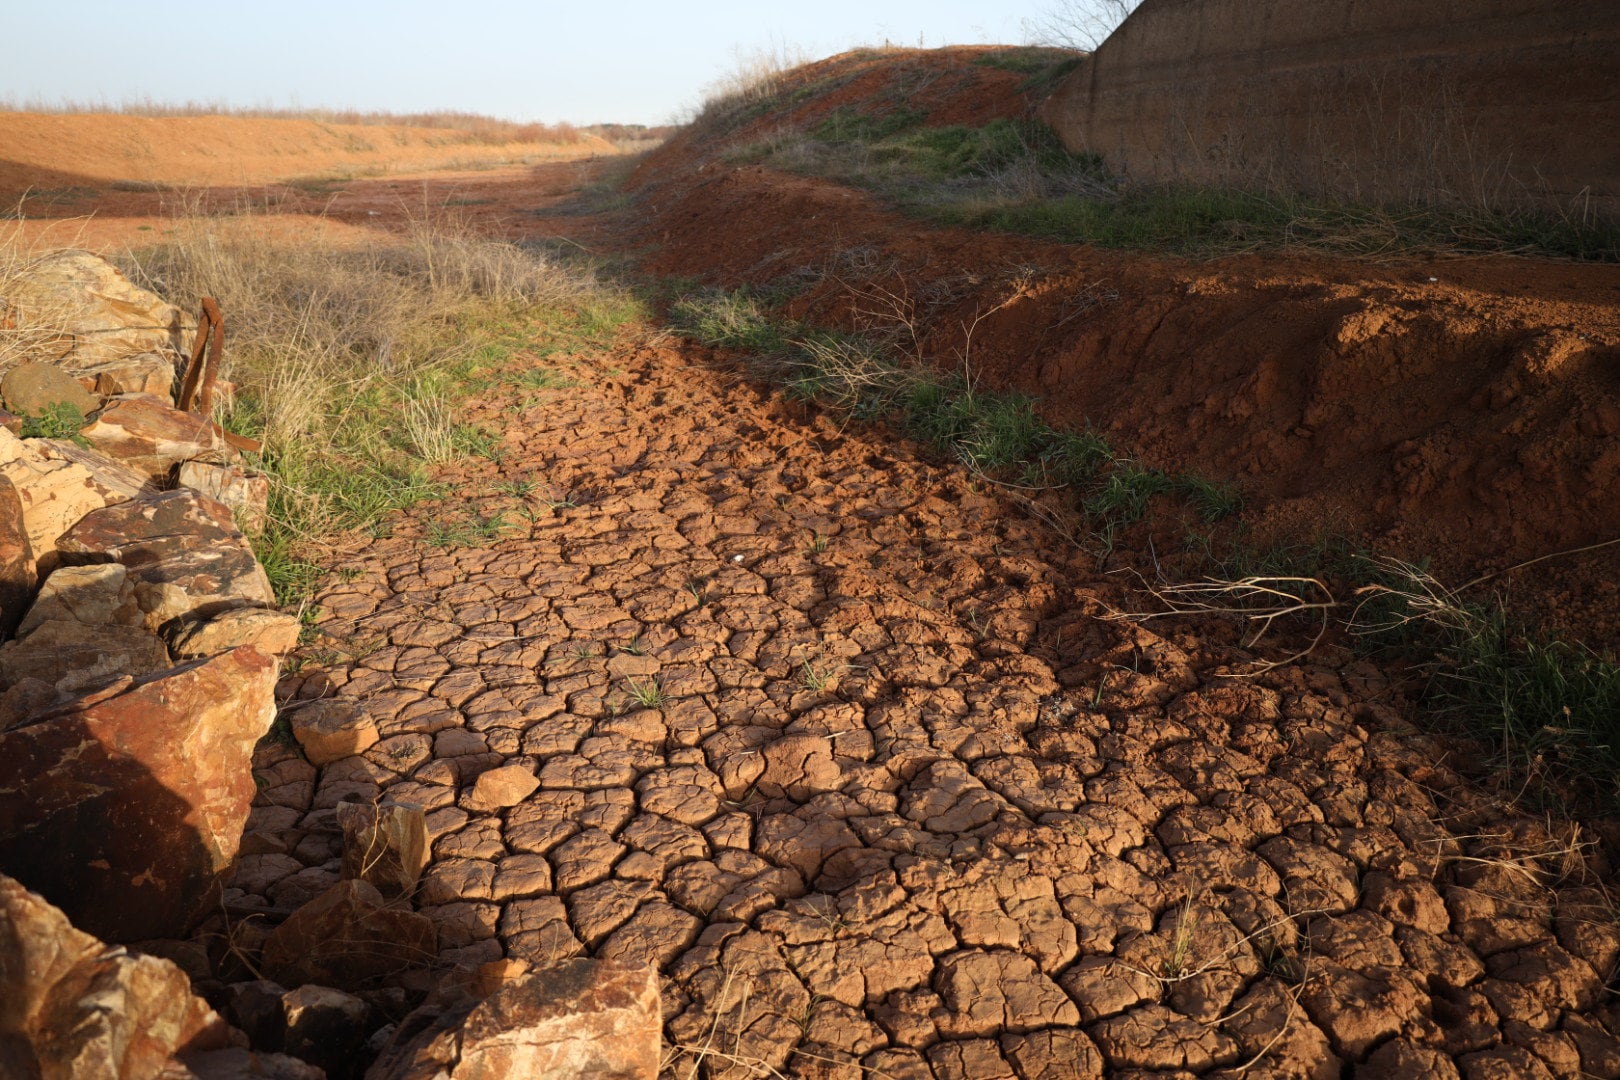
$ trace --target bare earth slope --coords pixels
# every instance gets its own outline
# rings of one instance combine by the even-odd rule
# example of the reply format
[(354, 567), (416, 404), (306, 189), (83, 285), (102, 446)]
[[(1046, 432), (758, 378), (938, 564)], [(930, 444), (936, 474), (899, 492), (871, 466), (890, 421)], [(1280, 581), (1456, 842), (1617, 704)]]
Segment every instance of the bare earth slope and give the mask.
[[(419, 900), (438, 923), (447, 961), (589, 955), (655, 960), (664, 975), (672, 1075), (857, 1077), (1334, 1076), (1356, 1061), (1356, 1077), (1616, 1075), (1620, 1058), (1607, 982), (1620, 947), (1601, 884), (1610, 869), (1579, 834), (1501, 811), (1445, 765), (1450, 750), (1406, 725), (1402, 702), (1374, 669), (1333, 656), (1242, 682), (1220, 678), (1244, 654), (1187, 632), (1166, 637), (1101, 616), (1119, 587), (1094, 580), (1089, 560), (957, 469), (793, 411), (682, 350), (626, 343), (608, 355), (573, 358), (574, 385), (527, 404), (491, 400), (469, 419), (507, 430), (502, 456), (443, 476), (462, 497), (344, 555), (355, 576), (320, 595), (322, 648), (354, 659), (283, 685), (301, 698), (334, 695), (365, 704), (385, 737), (362, 755), (316, 770), (285, 746), (263, 748), (254, 829), (304, 837), (295, 854), (246, 857), (236, 880), (248, 901), (290, 907), (333, 877), (331, 806), (383, 794), (429, 806), (434, 860)], [(466, 801), (474, 776), (502, 762), (532, 767), (541, 790), (511, 810), (478, 812)], [(501, 513), (515, 526), (487, 548), (435, 544), (447, 524)], [(521, 483), (534, 483), (532, 526), (515, 511)]]
[[(1620, 267), (1508, 257), (1366, 260), (1289, 250), (1199, 260), (1049, 243), (1004, 233), (933, 228), (889, 210), (863, 191), (728, 160), (725, 152), (784, 126), (815, 121), (837, 102), (877, 113), (894, 107), (897, 82), (918, 87), (903, 103), (928, 114), (930, 124), (964, 122), (986, 100), (1004, 115), (1018, 115), (1018, 76), (982, 65), (975, 50), (940, 50), (883, 57), (852, 54), (795, 73), (810, 88), (833, 86), (727, 133), (691, 128), (645, 159), (635, 175), (650, 211), (642, 228), (647, 268), (733, 286), (810, 281), (791, 311), (842, 326), (905, 327), (935, 364), (970, 371), (996, 387), (1030, 394), (1053, 423), (1103, 428), (1118, 446), (1156, 466), (1238, 484), (1257, 540), (1311, 540), (1320, 531), (1347, 535), (1412, 561), (1430, 559), (1450, 581), (1620, 535)], [(1620, 547), (1536, 568), (1534, 580), (1516, 582), (1522, 606), (1596, 644), (1620, 642), (1616, 608)]]

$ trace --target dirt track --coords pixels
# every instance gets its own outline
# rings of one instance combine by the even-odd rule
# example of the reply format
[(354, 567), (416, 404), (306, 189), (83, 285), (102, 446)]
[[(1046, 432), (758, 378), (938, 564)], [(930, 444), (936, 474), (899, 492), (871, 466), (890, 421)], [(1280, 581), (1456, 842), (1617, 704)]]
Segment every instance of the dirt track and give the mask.
[[(669, 1044), (714, 1076), (772, 1067), (790, 1075), (1004, 1077), (1123, 1075), (1340, 1076), (1341, 1062), (1374, 1062), (1361, 1076), (1532, 1076), (1620, 1075), (1605, 981), (1620, 951), (1594, 851), (1495, 809), (1443, 764), (1447, 751), (1404, 724), (1400, 703), (1373, 669), (1323, 661), (1240, 682), (1218, 677), (1238, 653), (1102, 617), (1117, 587), (1093, 581), (1090, 562), (956, 468), (942, 468), (881, 437), (839, 432), (680, 350), (627, 343), (609, 355), (578, 357), (572, 386), (529, 406), (490, 400), (472, 418), (508, 432), (500, 466), (484, 461), (443, 478), (467, 496), (343, 557), (354, 578), (321, 594), (323, 645), (355, 657), (284, 689), (363, 701), (385, 735), (367, 754), (316, 771), (289, 748), (263, 752), (253, 830), (292, 833), (293, 853), (244, 858), (236, 884), (277, 906), (292, 907), (336, 878), (332, 806), (381, 792), (429, 806), (435, 858), (420, 900), (440, 925), (446, 961), (583, 954), (655, 959), (665, 976)], [(541, 790), (510, 811), (470, 813), (464, 792), (476, 774), (505, 761), (534, 767)], [(457, 516), (499, 514), (519, 526), (489, 546), (437, 547), (422, 538)]]

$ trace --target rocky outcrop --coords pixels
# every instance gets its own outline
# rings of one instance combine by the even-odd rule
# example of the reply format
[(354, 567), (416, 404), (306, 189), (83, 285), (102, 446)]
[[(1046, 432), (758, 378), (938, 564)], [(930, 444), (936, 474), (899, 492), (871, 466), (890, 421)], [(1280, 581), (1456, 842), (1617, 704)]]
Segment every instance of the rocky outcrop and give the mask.
[(197, 492), (181, 489), (145, 497), (88, 514), (58, 540), (62, 559), (68, 563), (119, 562), (128, 569), (146, 628), (160, 634), (182, 623), (202, 621), (236, 608), (274, 606), (274, 594), (245, 537), (235, 528), (229, 509)]
[(194, 324), (180, 309), (132, 283), (105, 259), (82, 250), (63, 250), (44, 254), (32, 260), (23, 272), (8, 282), (3, 314), (16, 323), (48, 331), (32, 349), (31, 360), (57, 364), (72, 371), (93, 370), (99, 365), (140, 353), (178, 354), (184, 347)]
[(203, 1054), (242, 1047), (246, 1041), (192, 992), (186, 973), (169, 961), (108, 946), (73, 927), (61, 911), (11, 878), (0, 875), (0, 1076), (22, 1080), (151, 1080), (179, 1066), (175, 1054)]
[(448, 983), (431, 1001), (400, 1023), (393, 1040), (366, 1075), (367, 1080), (502, 1080), (514, 1077), (546, 1077), (550, 1080), (653, 1080), (659, 1073), (661, 1016), (657, 972), (653, 966), (580, 959), (532, 972), (519, 962), (495, 962), (467, 981)]
[(275, 661), (249, 646), (211, 659), (189, 663), (136, 680), (126, 676), (99, 691), (68, 702), (0, 734), (0, 867), (63, 908), (76, 924), (106, 940), (125, 942), (185, 935), (215, 896), (218, 878), (232, 863), (255, 788), (249, 768), (253, 747), (274, 721)]

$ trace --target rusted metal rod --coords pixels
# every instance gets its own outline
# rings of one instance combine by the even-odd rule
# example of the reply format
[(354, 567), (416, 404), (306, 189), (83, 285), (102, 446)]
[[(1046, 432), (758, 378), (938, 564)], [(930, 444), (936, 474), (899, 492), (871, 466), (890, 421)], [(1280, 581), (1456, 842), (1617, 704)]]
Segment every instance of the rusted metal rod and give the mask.
[(214, 386), (222, 359), (224, 326), (222, 313), (215, 298), (205, 296), (201, 301), (201, 311), (190, 357), (177, 405), (181, 411), (197, 411), (207, 416), (211, 413)]

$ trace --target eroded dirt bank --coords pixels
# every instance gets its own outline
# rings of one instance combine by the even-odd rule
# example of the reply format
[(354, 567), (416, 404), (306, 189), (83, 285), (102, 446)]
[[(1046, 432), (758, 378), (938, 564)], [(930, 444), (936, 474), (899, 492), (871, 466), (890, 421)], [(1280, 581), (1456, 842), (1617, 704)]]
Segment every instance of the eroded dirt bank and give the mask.
[[(1375, 669), (1332, 654), (1249, 681), (1220, 678), (1245, 658), (1215, 627), (1185, 626), (1164, 636), (1103, 616), (1119, 585), (1095, 580), (1091, 561), (959, 469), (793, 410), (683, 349), (626, 344), (608, 355), (572, 357), (572, 385), (523, 404), (492, 399), (470, 418), (507, 431), (502, 456), (445, 475), (461, 498), (403, 519), (393, 535), (343, 552), (350, 576), (319, 596), (324, 668), (283, 682), (285, 694), (355, 700), (375, 717), (384, 738), (361, 755), (315, 770), (290, 747), (262, 748), (253, 832), (278, 837), (286, 852), (243, 858), (232, 902), (290, 908), (334, 879), (332, 807), (384, 794), (429, 806), (434, 860), (420, 900), (438, 923), (446, 961), (588, 955), (654, 960), (662, 971), (674, 1074), (911, 1077), (1205, 1076), (1366, 1077), (1620, 1075), (1608, 981), (1620, 949), (1593, 835), (1504, 812), (1447, 766), (1463, 749), (1415, 733), (1401, 698)], [(533, 768), (541, 789), (510, 810), (476, 810), (468, 801), (473, 778), (502, 762)], [(488, 546), (445, 545), (445, 528), (498, 516), (512, 525)]]
[[(1002, 234), (926, 228), (878, 206), (870, 196), (828, 182), (705, 158), (699, 167), (644, 169), (649, 269), (736, 286), (800, 281), (805, 286), (788, 310), (801, 317), (914, 338), (930, 361), (1032, 396), (1053, 423), (1101, 428), (1121, 448), (1157, 466), (1236, 483), (1248, 502), (1247, 520), (1261, 544), (1338, 532), (1414, 562), (1428, 558), (1453, 581), (1620, 534), (1620, 268), (1507, 258), (1372, 262), (1273, 252), (1199, 262), (1044, 243)], [(1517, 582), (1525, 606), (1597, 643), (1620, 638), (1614, 612), (1620, 557), (1613, 549), (1536, 568), (1536, 579)]]

